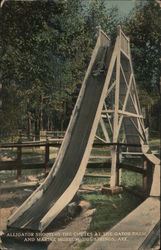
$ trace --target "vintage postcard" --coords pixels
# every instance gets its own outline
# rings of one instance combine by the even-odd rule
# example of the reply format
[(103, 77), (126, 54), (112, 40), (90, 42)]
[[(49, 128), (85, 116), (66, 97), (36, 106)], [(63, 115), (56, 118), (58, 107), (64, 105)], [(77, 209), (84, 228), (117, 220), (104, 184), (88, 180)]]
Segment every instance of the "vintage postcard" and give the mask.
[(160, 249), (160, 191), (161, 87), (161, 62), (160, 58), (161, 32), (161, 1), (153, 0), (70, 0), (18, 1), (1, 0), (0, 19), (0, 171), (0, 249), (5, 250), (29, 249), (34, 250), (100, 250)]

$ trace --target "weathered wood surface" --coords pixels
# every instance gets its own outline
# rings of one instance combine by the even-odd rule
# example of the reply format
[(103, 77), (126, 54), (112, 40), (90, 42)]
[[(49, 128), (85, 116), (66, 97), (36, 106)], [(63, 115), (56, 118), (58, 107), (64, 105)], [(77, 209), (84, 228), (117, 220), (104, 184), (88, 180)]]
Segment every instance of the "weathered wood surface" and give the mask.
[[(102, 237), (97, 241), (87, 248), (89, 250), (100, 250), (98, 249), (105, 250), (117, 249), (120, 250), (136, 250), (140, 249), (140, 248), (149, 236), (151, 234), (153, 238), (153, 236), (152, 232), (157, 224), (158, 224), (160, 217), (160, 200), (157, 198), (153, 198), (151, 197), (147, 199), (139, 206), (127, 216), (120, 222), (110, 230), (108, 232), (106, 239)], [(153, 240), (152, 238), (151, 244), (154, 244)], [(152, 245), (151, 247), (147, 249), (151, 249)]]
[(84, 177), (91, 178), (110, 178), (111, 175), (109, 174), (85, 174)]
[(27, 188), (31, 189), (35, 188), (40, 184), (36, 181), (31, 181), (33, 182), (27, 182), (19, 183), (21, 182), (11, 183), (7, 184), (9, 183), (1, 183), (0, 185), (0, 189), (1, 191), (8, 190), (12, 190), (12, 191), (16, 189), (29, 189)]
[[(103, 56), (106, 52), (109, 46), (109, 41), (101, 32), (96, 45), (96, 46), (81, 89), (67, 130), (56, 160), (47, 178), (40, 186), (25, 202), (9, 219), (8, 224), (9, 227), (15, 228), (33, 229), (43, 231), (49, 224), (63, 209), (70, 201), (73, 197), (78, 189), (84, 174), (88, 161), (94, 140), (98, 123), (101, 115), (102, 108), (106, 93), (105, 90), (107, 87), (105, 83), (105, 75), (99, 66)], [(88, 123), (86, 122), (88, 118)]]

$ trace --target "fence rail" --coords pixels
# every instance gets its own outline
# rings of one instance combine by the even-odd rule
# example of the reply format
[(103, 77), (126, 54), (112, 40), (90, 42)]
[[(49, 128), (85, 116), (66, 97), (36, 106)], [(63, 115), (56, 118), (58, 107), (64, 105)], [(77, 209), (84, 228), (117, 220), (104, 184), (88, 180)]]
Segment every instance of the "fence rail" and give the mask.
[[(16, 149), (16, 157), (14, 160), (10, 160), (0, 161), (0, 171), (5, 170), (16, 170), (17, 172), (17, 178), (22, 175), (21, 174), (22, 169), (35, 169), (42, 168), (46, 171), (47, 168), (52, 166), (53, 162), (53, 161), (50, 160), (50, 149), (51, 147), (55, 147), (59, 148), (63, 140), (62, 138), (58, 138), (60, 139), (55, 139), (42, 141), (26, 142), (22, 142), (20, 141), (16, 143), (2, 143), (0, 144), (0, 148), (1, 150), (12, 149)], [(44, 152), (42, 156), (43, 156), (43, 162), (36, 162), (30, 163), (32, 162), (26, 162), (26, 160), (23, 160), (22, 155), (23, 157), (23, 148), (35, 148), (37, 147), (44, 147)], [(124, 146), (128, 147), (129, 146), (133, 146), (140, 147), (141, 145), (132, 144), (118, 143), (108, 143), (105, 145), (110, 146), (115, 146), (120, 147)], [(99, 142), (94, 142), (95, 147), (96, 146), (101, 146), (105, 144), (103, 144)], [(92, 166), (96, 164), (95, 162), (90, 162), (88, 163)], [(105, 159), (108, 157), (104, 157)], [(93, 158), (92, 155), (91, 158)]]
[[(1, 143), (0, 145), (0, 149), (2, 150), (11, 149), (9, 150), (16, 149), (16, 157), (14, 160), (10, 160), (0, 161), (0, 171), (5, 170), (16, 170), (16, 174), (17, 180), (21, 174), (22, 170), (27, 169), (42, 169), (46, 172), (47, 168), (48, 168), (52, 167), (53, 163), (53, 161), (56, 156), (52, 157), (52, 160), (50, 160), (50, 148), (53, 147), (59, 148), (63, 140), (64, 139), (52, 139), (54, 140), (38, 141), (31, 142), (7, 143)], [(126, 164), (119, 162), (119, 155), (122, 150), (120, 150), (125, 148), (132, 147), (141, 147), (141, 145), (139, 144), (114, 143), (107, 143), (106, 142), (106, 146), (115, 147), (117, 146), (117, 152), (118, 156), (117, 157), (118, 161), (117, 163), (118, 171), (122, 169), (128, 170), (131, 171), (142, 174), (143, 186), (143, 190), (145, 195), (149, 193), (152, 174), (152, 170), (150, 166), (148, 167), (149, 163), (145, 158), (144, 161), (144, 165), (143, 167), (139, 167)], [(44, 147), (42, 155), (37, 157), (41, 158), (41, 162), (31, 162), (31, 159), (25, 160), (23, 158), (23, 148), (36, 148), (38, 147)], [(98, 168), (104, 167), (102, 168), (108, 167), (107, 161), (106, 163), (94, 162), (89, 161), (88, 163), (88, 167), (95, 168), (96, 164)], [(96, 142), (93, 144), (96, 146), (100, 146), (105, 145), (99, 142), (100, 143)], [(95, 158), (97, 157), (95, 156), (91, 156), (90, 159)], [(106, 159), (110, 157), (104, 156), (105, 160)], [(35, 156), (33, 159), (35, 160)], [(43, 161), (42, 163), (42, 159), (43, 157)], [(98, 157), (99, 159), (99, 154)]]
[[(49, 167), (51, 167), (53, 163), (51, 162), (50, 161), (50, 147), (60, 147), (61, 143), (62, 143), (62, 139), (56, 139), (58, 140), (48, 141), (33, 142), (19, 143), (6, 143), (0, 144), (0, 148), (3, 149), (12, 149), (16, 148), (16, 159), (14, 160), (0, 161), (0, 171), (5, 170), (16, 170), (17, 172), (17, 179), (20, 175), (21, 177), (21, 170), (24, 169), (30, 169), (43, 168), (46, 172), (46, 168)], [(39, 147), (44, 147), (44, 161), (42, 162), (34, 163), (36, 162), (31, 163), (29, 162), (25, 162), (22, 158), (23, 153), (22, 150), (24, 148), (32, 148)]]

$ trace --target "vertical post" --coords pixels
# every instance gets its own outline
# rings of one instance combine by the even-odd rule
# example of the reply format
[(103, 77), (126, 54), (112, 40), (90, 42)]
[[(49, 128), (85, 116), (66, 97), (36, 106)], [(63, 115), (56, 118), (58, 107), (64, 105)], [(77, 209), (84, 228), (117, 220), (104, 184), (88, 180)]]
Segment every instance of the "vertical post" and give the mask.
[[(118, 137), (118, 121), (119, 117), (118, 113), (119, 107), (119, 94), (120, 76), (120, 49), (121, 43), (120, 39), (121, 29), (119, 25), (118, 29), (117, 44), (117, 53), (116, 70), (116, 78), (115, 95), (115, 104), (114, 111), (113, 128), (113, 143), (117, 143)], [(111, 188), (116, 186), (117, 184), (118, 179), (117, 176), (118, 172), (116, 168), (117, 168), (117, 145), (116, 145), (112, 147), (112, 151), (111, 154), (112, 158), (111, 169), (111, 175), (110, 186)]]
[(149, 195), (152, 187), (153, 179), (154, 169), (155, 169), (153, 165), (151, 164), (149, 164), (151, 163), (147, 161), (147, 195)]
[(45, 148), (45, 174), (46, 172), (47, 166), (49, 162), (49, 142), (47, 138)]
[(120, 171), (119, 167), (120, 163), (120, 147), (118, 143), (117, 148), (117, 154), (116, 169), (116, 185), (119, 185), (120, 181)]
[(148, 163), (146, 159), (144, 158), (143, 168), (144, 172), (143, 177), (143, 191), (146, 196), (148, 191), (148, 189), (147, 191), (148, 187), (148, 174), (147, 176), (148, 168)]
[[(17, 147), (17, 160), (16, 161), (17, 165), (17, 169), (16, 178), (18, 179), (21, 175), (21, 166), (22, 152), (22, 146), (20, 145)], [(21, 139), (19, 139), (18, 142), (18, 144), (20, 144), (22, 143)]]
[(116, 186), (116, 168), (117, 160), (117, 156), (116, 151), (117, 153), (116, 146), (112, 146), (111, 149), (111, 154), (112, 160), (111, 167), (111, 171), (110, 186), (111, 188)]
[(0, 112), (2, 109), (2, 83), (0, 83)]

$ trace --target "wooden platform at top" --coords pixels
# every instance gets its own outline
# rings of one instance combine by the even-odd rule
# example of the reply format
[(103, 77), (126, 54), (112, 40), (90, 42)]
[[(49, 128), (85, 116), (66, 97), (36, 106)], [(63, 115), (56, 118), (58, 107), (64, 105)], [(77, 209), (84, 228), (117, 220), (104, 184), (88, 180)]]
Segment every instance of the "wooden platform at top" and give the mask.
[(104, 236), (90, 246), (87, 250), (99, 250), (97, 249), (106, 250), (110, 249), (117, 250), (125, 250), (152, 249), (148, 242), (152, 244), (156, 237), (157, 240), (157, 233), (159, 236), (159, 231), (157, 226), (160, 219), (160, 199), (152, 197), (148, 198), (139, 206), (129, 214), (120, 222), (109, 231)]

